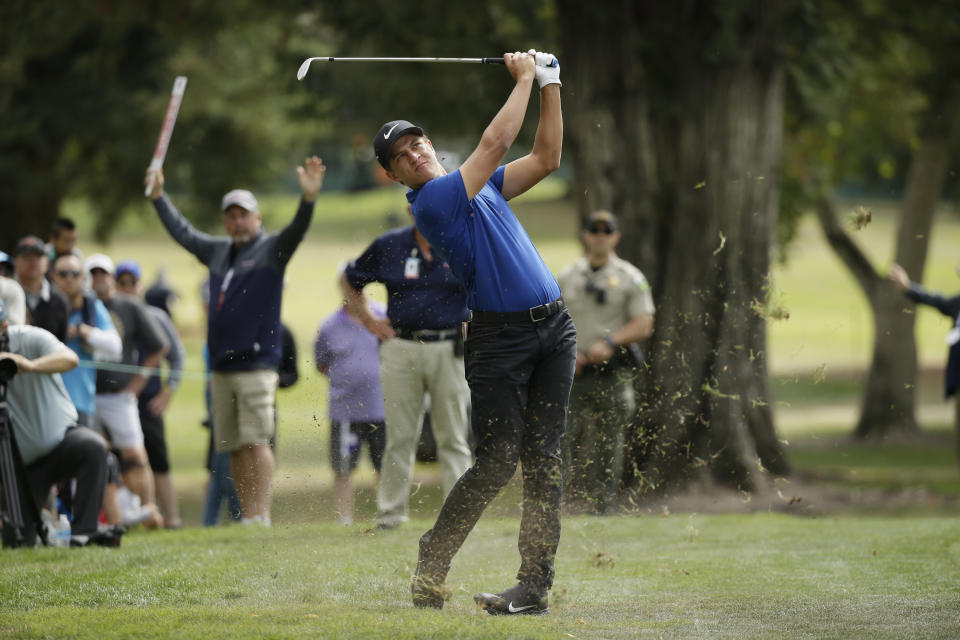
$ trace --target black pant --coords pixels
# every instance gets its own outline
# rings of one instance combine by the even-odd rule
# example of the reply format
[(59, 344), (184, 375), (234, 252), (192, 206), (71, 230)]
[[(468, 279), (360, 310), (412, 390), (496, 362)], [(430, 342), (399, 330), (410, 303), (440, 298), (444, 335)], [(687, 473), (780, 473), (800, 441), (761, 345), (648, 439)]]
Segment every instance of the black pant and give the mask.
[(157, 416), (149, 408), (149, 403), (157, 394), (147, 396), (141, 395), (138, 399), (139, 416), (144, 437), (144, 445), (151, 470), (155, 473), (170, 473), (170, 466), (165, 438), (165, 425), (163, 415)]
[(465, 348), (465, 367), (472, 400), (472, 427), (477, 438), (476, 463), (459, 479), (446, 499), (434, 527), (423, 535), (420, 542), (421, 569), (433, 579), (444, 580), (451, 561), (487, 506), (512, 477), (519, 461), (523, 468), (523, 501), (519, 546), (522, 563), (516, 579), (548, 589), (553, 584), (555, 554), (559, 542), (562, 477), (560, 447), (565, 428), (566, 411), (573, 379), (576, 353), (576, 331), (566, 309), (538, 322), (471, 322)]
[[(73, 515), (72, 534), (90, 534), (96, 532), (99, 514), (105, 488), (107, 472), (107, 445), (100, 435), (86, 427), (74, 427), (68, 429), (62, 441), (48, 454), (25, 466), (25, 472), (30, 491), (30, 498), (39, 509), (54, 484), (76, 478), (76, 492), (73, 498)], [(22, 504), (24, 522), (25, 544), (30, 547), (36, 543), (36, 523), (28, 504)], [(3, 528), (4, 539), (14, 534)]]

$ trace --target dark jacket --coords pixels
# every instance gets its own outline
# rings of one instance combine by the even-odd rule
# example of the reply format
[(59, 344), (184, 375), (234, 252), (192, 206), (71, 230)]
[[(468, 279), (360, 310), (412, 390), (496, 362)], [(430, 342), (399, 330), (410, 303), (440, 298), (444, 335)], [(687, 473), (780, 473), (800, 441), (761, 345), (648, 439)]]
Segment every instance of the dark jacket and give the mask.
[(269, 234), (262, 232), (245, 244), (235, 247), (230, 237), (218, 237), (197, 231), (176, 209), (165, 194), (153, 202), (163, 224), (174, 239), (210, 269), (210, 299), (208, 309), (208, 343), (211, 370), (220, 372), (265, 369), (277, 370), (281, 364), (282, 344), (280, 317), (284, 273), (287, 263), (304, 236), (312, 218), (313, 204), (301, 201), (294, 220), (279, 233)]
[(945, 375), (945, 396), (949, 397), (954, 394), (960, 385), (960, 295), (948, 298), (936, 293), (931, 292), (916, 284), (912, 284), (907, 292), (908, 297), (918, 303), (934, 307), (947, 316), (951, 317), (954, 321), (954, 328), (952, 332), (955, 338), (950, 345)]
[(30, 309), (28, 297), (27, 308), (27, 324), (45, 329), (54, 335), (59, 340), (65, 344), (70, 314), (72, 310), (70, 302), (62, 292), (51, 284), (49, 288), (49, 297), (46, 301), (41, 297), (37, 299), (36, 306)]

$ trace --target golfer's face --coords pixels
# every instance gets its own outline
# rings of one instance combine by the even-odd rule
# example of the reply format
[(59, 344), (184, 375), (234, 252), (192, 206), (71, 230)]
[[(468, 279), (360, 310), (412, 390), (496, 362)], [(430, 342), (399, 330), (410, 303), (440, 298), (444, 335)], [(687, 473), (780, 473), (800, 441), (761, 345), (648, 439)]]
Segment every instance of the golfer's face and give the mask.
[(400, 138), (393, 146), (391, 160), (390, 176), (408, 186), (415, 188), (421, 186), (430, 180), (443, 174), (442, 168), (437, 160), (433, 146), (427, 138), (413, 134), (409, 134)]
[(223, 213), (223, 221), (227, 234), (231, 237), (234, 242), (239, 243), (246, 242), (253, 238), (260, 230), (261, 226), (261, 218), (258, 212), (248, 210), (236, 205), (232, 205)]

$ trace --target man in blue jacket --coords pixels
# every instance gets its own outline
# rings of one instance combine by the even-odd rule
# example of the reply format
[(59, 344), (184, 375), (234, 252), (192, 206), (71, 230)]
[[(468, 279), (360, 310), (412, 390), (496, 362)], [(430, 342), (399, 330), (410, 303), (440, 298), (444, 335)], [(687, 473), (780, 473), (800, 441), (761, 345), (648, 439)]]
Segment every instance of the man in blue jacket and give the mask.
[[(501, 592), (476, 594), (473, 599), (490, 614), (540, 614), (548, 612), (547, 594), (554, 579), (554, 559), (559, 541), (562, 480), (560, 449), (576, 358), (576, 331), (560, 295), (560, 287), (506, 201), (527, 191), (559, 166), (562, 138), (559, 68), (552, 55), (533, 52), (504, 54), (505, 65), (516, 83), (507, 100), (485, 130), (479, 144), (458, 170), (448, 174), (440, 164), (433, 146), (421, 128), (405, 120), (388, 121), (376, 135), (373, 149), (389, 177), (411, 188), (407, 195), (417, 226), (464, 287), (471, 314), (465, 344), (465, 368), (472, 399), (472, 425), (477, 438), (476, 463), (462, 475), (446, 499), (434, 527), (421, 537), (417, 570), (411, 586), (414, 606), (441, 608), (445, 600), (444, 581), (452, 559), (490, 501), (512, 477), (519, 461), (523, 475), (523, 509), (519, 539), (521, 562), (516, 585)], [(540, 118), (532, 151), (504, 166), (500, 164), (520, 130), (535, 78), (540, 88)]]
[(217, 450), (230, 452), (232, 474), (242, 506), (242, 522), (270, 525), (270, 495), (275, 463), (269, 443), (275, 428), (274, 401), (282, 350), (280, 315), (285, 268), (309, 227), (316, 197), (321, 188), (326, 169), (319, 157), (313, 156), (297, 169), (302, 198), (294, 220), (278, 234), (264, 233), (258, 204), (252, 192), (238, 189), (228, 192), (222, 199), (223, 224), (229, 237), (216, 237), (197, 231), (176, 209), (163, 191), (162, 170), (148, 170), (146, 181), (154, 180), (149, 196), (163, 224), (174, 239), (209, 268), (208, 343), (210, 357), (213, 424)]

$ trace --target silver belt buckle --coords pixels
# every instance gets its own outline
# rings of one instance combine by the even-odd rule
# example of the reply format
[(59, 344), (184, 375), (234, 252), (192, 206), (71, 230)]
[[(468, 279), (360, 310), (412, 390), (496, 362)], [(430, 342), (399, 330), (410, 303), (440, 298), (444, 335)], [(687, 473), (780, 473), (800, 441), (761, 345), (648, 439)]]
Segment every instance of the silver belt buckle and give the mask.
[[(548, 305), (542, 305), (537, 307), (531, 308), (529, 309), (529, 313), (531, 320), (531, 322), (536, 323), (543, 321), (548, 316), (546, 306)], [(538, 309), (543, 309), (544, 314), (540, 319), (536, 318), (534, 312)]]

